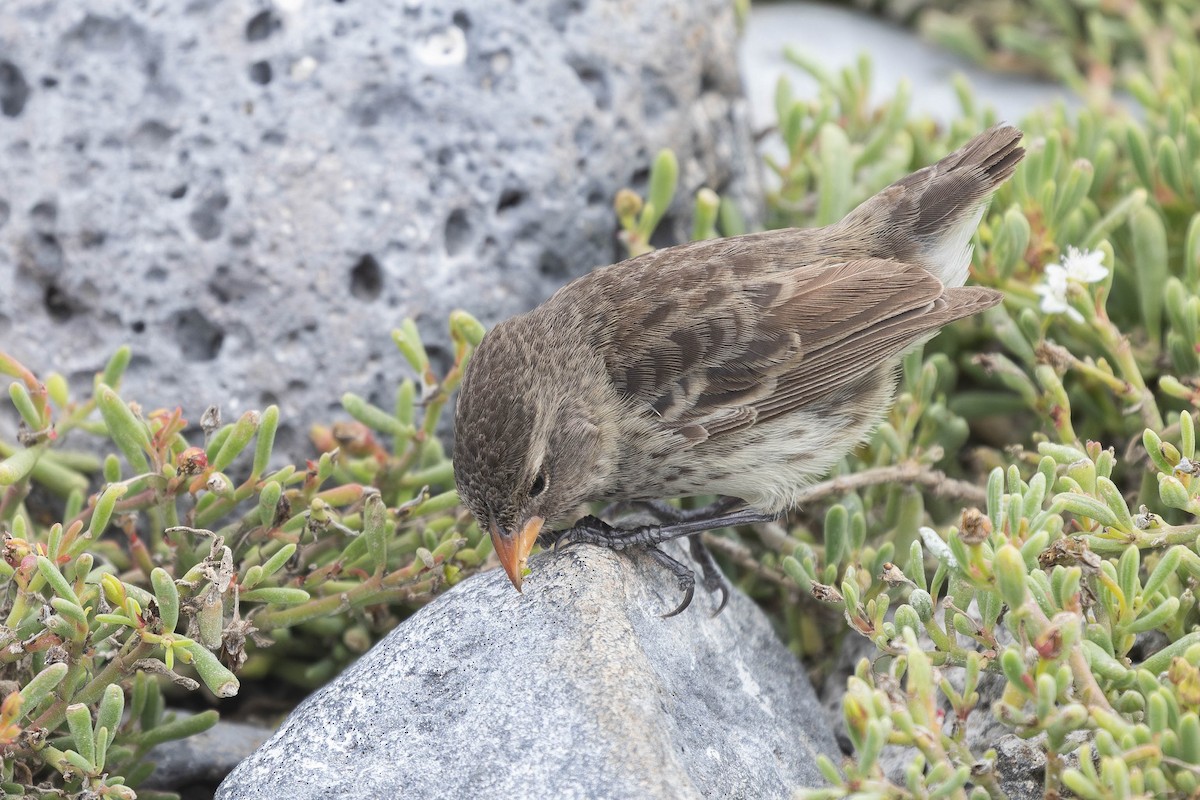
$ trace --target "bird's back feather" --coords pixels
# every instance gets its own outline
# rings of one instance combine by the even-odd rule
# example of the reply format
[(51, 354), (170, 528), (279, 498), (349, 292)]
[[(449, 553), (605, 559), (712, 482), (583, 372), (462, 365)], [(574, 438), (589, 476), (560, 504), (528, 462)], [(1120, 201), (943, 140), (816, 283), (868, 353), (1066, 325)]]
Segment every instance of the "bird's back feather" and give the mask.
[[(714, 263), (695, 257), (665, 263), (657, 273), (627, 263), (623, 269), (600, 270), (551, 302), (574, 305), (587, 319), (588, 343), (600, 356), (618, 394), (657, 416), (663, 425), (694, 439), (740, 429), (803, 408), (891, 359), (952, 320), (968, 316), (1000, 301), (1000, 293), (982, 288), (945, 289), (938, 279), (917, 265), (876, 259), (806, 265), (787, 270), (728, 271), (719, 282), (707, 280)], [(726, 260), (720, 247), (707, 249), (718, 268)], [(668, 293), (653, 290), (661, 284), (672, 287)]]

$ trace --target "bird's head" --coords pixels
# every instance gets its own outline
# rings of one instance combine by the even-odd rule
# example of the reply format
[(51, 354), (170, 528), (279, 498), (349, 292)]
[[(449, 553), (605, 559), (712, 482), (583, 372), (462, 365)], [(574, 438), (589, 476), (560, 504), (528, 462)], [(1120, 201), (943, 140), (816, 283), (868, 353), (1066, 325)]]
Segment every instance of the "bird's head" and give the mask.
[(499, 559), (515, 587), (520, 590), (526, 560), (544, 524), (563, 519), (591, 498), (606, 475), (608, 456), (595, 391), (589, 391), (589, 382), (566, 365), (580, 358), (563, 358), (564, 353), (552, 347), (526, 317), (518, 317), (496, 326), (481, 342), (467, 368), (457, 402), (455, 418), (454, 472), (459, 496), (483, 529), (488, 531)]

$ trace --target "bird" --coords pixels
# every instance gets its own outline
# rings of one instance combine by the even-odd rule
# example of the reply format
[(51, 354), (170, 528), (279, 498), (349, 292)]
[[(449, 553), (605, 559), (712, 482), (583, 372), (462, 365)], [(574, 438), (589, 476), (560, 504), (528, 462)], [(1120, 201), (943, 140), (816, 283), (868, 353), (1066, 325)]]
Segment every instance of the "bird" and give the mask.
[[(455, 407), (453, 462), (457, 495), (488, 535), (510, 581), (519, 592), (534, 543), (557, 547), (589, 543), (619, 550), (641, 548), (674, 574), (686, 597), (667, 617), (681, 612), (693, 600), (694, 572), (659, 547), (667, 540), (686, 536), (707, 590), (723, 592), (718, 614), (729, 592), (700, 535), (705, 530), (775, 519), (796, 504), (798, 494), (869, 436), (892, 403), (900, 358), (948, 324), (1001, 303), (1001, 292), (967, 285), (974, 234), (995, 189), (1011, 176), (1024, 155), (1021, 130), (1001, 123), (981, 133), (944, 158), (889, 185), (831, 225), (809, 229), (780, 229), (669, 247), (591, 271), (562, 287), (538, 307), (496, 324), (482, 339), (466, 367)], [(660, 523), (622, 530), (590, 514), (570, 524), (581, 509), (600, 503), (640, 506), (658, 512)], [(722, 499), (702, 510), (683, 512), (666, 505), (667, 499), (714, 495)]]

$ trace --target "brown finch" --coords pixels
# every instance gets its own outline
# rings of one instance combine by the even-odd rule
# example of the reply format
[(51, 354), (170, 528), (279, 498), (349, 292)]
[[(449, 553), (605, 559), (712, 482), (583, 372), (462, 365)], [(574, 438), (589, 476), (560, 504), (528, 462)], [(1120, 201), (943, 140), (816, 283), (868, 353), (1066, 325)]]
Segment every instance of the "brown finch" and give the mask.
[[(593, 271), (562, 288), (538, 308), (500, 323), (484, 337), (467, 368), (455, 411), (454, 474), (461, 499), (489, 534), (503, 567), (518, 590), (533, 543), (595, 543), (615, 548), (642, 547), (676, 574), (688, 605), (694, 584), (693, 572), (657, 548), (662, 541), (688, 535), (708, 589), (728, 591), (698, 535), (703, 530), (770, 519), (794, 505), (798, 491), (827, 471), (871, 432), (892, 402), (900, 356), (947, 324), (1000, 303), (999, 291), (966, 286), (973, 236), (995, 187), (1010, 177), (1024, 154), (1017, 128), (996, 125), (938, 162), (885, 187), (832, 226), (779, 230), (671, 247)], [(715, 494), (728, 499), (700, 512), (666, 512), (667, 524), (620, 530), (590, 516), (557, 536), (542, 533), (543, 526), (566, 522), (585, 504), (598, 501), (643, 503), (662, 510), (661, 499)]]

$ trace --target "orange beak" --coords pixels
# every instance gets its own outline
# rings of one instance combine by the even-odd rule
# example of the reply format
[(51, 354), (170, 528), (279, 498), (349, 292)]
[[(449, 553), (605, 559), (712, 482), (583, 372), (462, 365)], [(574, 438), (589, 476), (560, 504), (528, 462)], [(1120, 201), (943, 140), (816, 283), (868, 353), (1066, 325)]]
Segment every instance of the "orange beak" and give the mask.
[(528, 557), (545, 521), (544, 518), (535, 516), (527, 520), (516, 535), (510, 535), (500, 530), (493, 520), (490, 524), (490, 532), (492, 543), (502, 565), (515, 588), (521, 592), (523, 576)]

